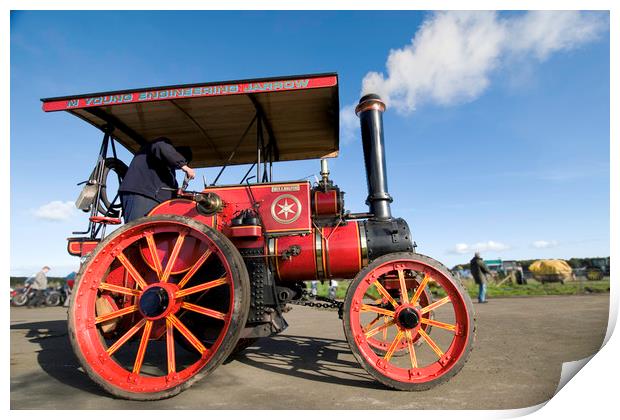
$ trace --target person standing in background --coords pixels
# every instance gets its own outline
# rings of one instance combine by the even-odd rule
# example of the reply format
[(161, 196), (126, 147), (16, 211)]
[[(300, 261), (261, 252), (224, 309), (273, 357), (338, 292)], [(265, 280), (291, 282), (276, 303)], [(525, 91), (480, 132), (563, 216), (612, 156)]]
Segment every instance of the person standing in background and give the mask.
[(317, 280), (313, 280), (312, 282), (311, 280), (311, 295), (312, 299), (316, 299), (317, 295), (318, 282)]
[(329, 291), (329, 295), (327, 296), (331, 299), (335, 299), (336, 297), (336, 293), (338, 286), (338, 282), (335, 280), (331, 279), (330, 282)]
[(36, 274), (32, 286), (33, 290), (35, 290), (35, 294), (32, 300), (28, 303), (28, 308), (41, 306), (45, 304), (45, 300), (44, 293), (48, 286), (48, 282), (46, 274), (51, 268), (45, 265), (41, 270), (41, 271)]
[(475, 282), (479, 286), (478, 303), (487, 303), (486, 295), (487, 287), (487, 276), (491, 274), (491, 272), (482, 259), (479, 252), (476, 252), (475, 255), (470, 262), (470, 270)]

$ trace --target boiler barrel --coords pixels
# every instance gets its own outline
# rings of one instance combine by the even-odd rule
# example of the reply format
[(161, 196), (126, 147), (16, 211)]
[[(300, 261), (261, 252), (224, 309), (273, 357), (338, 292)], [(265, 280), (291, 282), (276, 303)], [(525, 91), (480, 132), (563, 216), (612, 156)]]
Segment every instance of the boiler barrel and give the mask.
[(288, 236), (272, 238), (268, 241), (269, 253), (273, 255), (278, 255), (294, 246), (298, 246), (301, 252), (297, 255), (286, 259), (279, 257), (274, 258), (274, 271), (278, 279), (282, 282), (337, 278), (353, 278), (367, 263), (367, 244), (363, 222), (350, 222), (336, 227), (328, 227), (314, 228), (312, 234), (303, 236)]
[[(413, 251), (411, 236), (407, 223), (402, 219), (396, 218), (389, 221), (368, 220), (364, 221), (349, 221), (338, 226), (324, 227), (315, 227), (311, 234), (303, 236), (286, 236), (271, 238), (267, 241), (268, 255), (279, 255), (272, 259), (272, 269), (279, 282), (290, 282), (338, 278), (351, 279), (372, 260), (389, 253)], [(300, 251), (292, 256), (289, 251), (294, 248)], [(289, 254), (288, 258), (281, 257), (282, 253)]]

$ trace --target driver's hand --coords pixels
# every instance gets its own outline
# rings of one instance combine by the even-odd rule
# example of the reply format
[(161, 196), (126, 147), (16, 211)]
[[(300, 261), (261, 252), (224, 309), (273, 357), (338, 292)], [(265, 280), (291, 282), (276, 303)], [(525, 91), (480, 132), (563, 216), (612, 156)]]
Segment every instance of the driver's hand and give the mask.
[(195, 170), (186, 165), (185, 165), (180, 169), (183, 170), (186, 174), (187, 176), (190, 180), (195, 178)]

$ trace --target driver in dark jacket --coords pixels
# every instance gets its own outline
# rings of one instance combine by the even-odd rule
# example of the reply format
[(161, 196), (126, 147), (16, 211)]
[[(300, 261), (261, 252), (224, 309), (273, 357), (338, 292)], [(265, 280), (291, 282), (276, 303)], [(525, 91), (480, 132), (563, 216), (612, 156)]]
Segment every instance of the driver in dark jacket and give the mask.
[(132, 160), (119, 189), (123, 210), (123, 216), (126, 223), (144, 216), (160, 203), (174, 197), (174, 189), (179, 188), (176, 179), (175, 170), (180, 169), (192, 180), (195, 176), (195, 171), (188, 166), (192, 156), (191, 149), (187, 147), (174, 147), (169, 139), (165, 137), (159, 137), (141, 147)]

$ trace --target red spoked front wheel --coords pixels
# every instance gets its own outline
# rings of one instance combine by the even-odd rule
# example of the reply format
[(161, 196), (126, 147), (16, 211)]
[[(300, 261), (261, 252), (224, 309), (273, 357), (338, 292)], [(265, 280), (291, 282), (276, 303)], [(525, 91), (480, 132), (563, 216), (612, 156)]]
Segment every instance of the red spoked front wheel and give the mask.
[(392, 388), (403, 390), (425, 390), (447, 381), (463, 367), (473, 346), (475, 329), (473, 305), (465, 290), (443, 265), (428, 257), (413, 253), (395, 253), (378, 258), (358, 274), (349, 286), (344, 307), (344, 331), (352, 351), (359, 362), (375, 379)]
[[(389, 337), (390, 325), (384, 325), (390, 323), (391, 317), (381, 313), (375, 313), (373, 319), (364, 326), (364, 330), (368, 331), (376, 327), (386, 326), (377, 333), (368, 338), (368, 343), (379, 355), (384, 356), (392, 344), (393, 337)], [(399, 279), (395, 276), (386, 276), (383, 282), (385, 286), (386, 293), (382, 295), (375, 291), (375, 296), (380, 296), (376, 299), (371, 299), (375, 305), (387, 305), (397, 301), (400, 292), (398, 286), (394, 287), (395, 281), (398, 285)], [(418, 277), (407, 278), (408, 297), (411, 299), (421, 282), (422, 278)], [(419, 305), (426, 306), (432, 303), (432, 293), (427, 285), (418, 297)], [(401, 355), (407, 352), (407, 340), (404, 336), (393, 350), (395, 355)], [(421, 327), (425, 332), (430, 333), (432, 327), (429, 323), (423, 322)], [(419, 335), (413, 338), (414, 345), (418, 346), (422, 344)], [(429, 312), (421, 316), (424, 318), (432, 319), (433, 313)], [(371, 297), (367, 291), (366, 297)], [(392, 297), (388, 299), (388, 295)]]
[(249, 279), (243, 260), (234, 246), (224, 235), (188, 217), (164, 215), (139, 219), (120, 228), (103, 240), (84, 263), (78, 275), (69, 310), (69, 329), (72, 346), (86, 373), (96, 382), (112, 394), (128, 399), (151, 400), (169, 397), (180, 392), (221, 364), (232, 350), (247, 319), (249, 308)]

